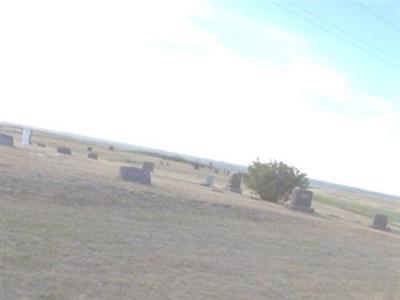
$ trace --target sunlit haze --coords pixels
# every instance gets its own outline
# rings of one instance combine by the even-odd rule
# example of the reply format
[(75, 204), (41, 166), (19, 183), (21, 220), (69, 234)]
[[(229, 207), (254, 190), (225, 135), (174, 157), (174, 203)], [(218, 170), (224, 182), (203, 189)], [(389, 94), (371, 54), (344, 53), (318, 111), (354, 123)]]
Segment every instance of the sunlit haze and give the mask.
[[(0, 121), (84, 135), (246, 165), (257, 157), (263, 160), (278, 159), (295, 166), (313, 178), (393, 194), (400, 195), (400, 130), (399, 89), (400, 69), (378, 60), (293, 16), (272, 3), (205, 1), (81, 1), (3, 1), (0, 5)], [(340, 25), (391, 54), (399, 56), (400, 36), (359, 11)], [(339, 20), (340, 9), (351, 8), (347, 3), (336, 4), (336, 11), (329, 3), (321, 4), (304, 1), (303, 6), (333, 21)], [(389, 4), (374, 7), (389, 12), (393, 20), (400, 19), (400, 11), (392, 10)]]

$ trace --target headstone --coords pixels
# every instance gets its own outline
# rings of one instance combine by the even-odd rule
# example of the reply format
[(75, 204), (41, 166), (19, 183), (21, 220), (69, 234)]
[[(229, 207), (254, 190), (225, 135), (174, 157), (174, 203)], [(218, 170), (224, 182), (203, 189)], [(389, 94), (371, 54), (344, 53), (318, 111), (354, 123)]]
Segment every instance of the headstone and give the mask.
[(5, 134), (0, 133), (0, 145), (13, 146), (14, 146), (14, 140), (13, 136)]
[(151, 173), (147, 170), (146, 170), (139, 168), (133, 167), (121, 166), (120, 168), (119, 175), (122, 180), (135, 182), (138, 183), (149, 185), (151, 184)]
[(114, 151), (114, 146), (110, 145), (109, 145), (108, 149), (111, 151)]
[(88, 152), (93, 151), (93, 148), (89, 146), (88, 148), (87, 146), (87, 151), (90, 151)]
[(388, 230), (387, 226), (388, 222), (388, 218), (386, 215), (378, 214), (374, 216), (374, 218), (372, 226), (373, 228), (381, 230)]
[(294, 210), (305, 212), (313, 212), (314, 210), (311, 206), (313, 196), (313, 192), (303, 188), (297, 187), (295, 188), (294, 188), (289, 198), (289, 200), (286, 204), (286, 206)]
[(149, 172), (153, 172), (154, 170), (154, 163), (152, 162), (147, 161), (143, 162), (143, 164), (142, 169), (147, 171)]
[(230, 177), (229, 185), (228, 187), (231, 192), (237, 193), (241, 194), (242, 192), (241, 187), (241, 183), (243, 175), (242, 173), (233, 173)]
[(35, 144), (38, 145), (36, 146), (43, 148), (47, 147), (46, 146), (45, 144), (39, 142)]
[(91, 159), (97, 160), (98, 158), (98, 154), (94, 152), (89, 152), (87, 156), (90, 160)]
[(206, 178), (206, 179), (205, 183), (201, 184), (208, 187), (213, 187), (214, 179), (214, 177), (210, 175), (209, 174)]
[(195, 163), (192, 163), (192, 165), (195, 170), (199, 170), (200, 166), (197, 162), (193, 162)]
[(72, 152), (70, 148), (66, 147), (57, 147), (57, 152), (61, 154), (70, 155), (72, 154)]
[(31, 145), (32, 130), (30, 129), (23, 129), (21, 141), (22, 146), (23, 145)]

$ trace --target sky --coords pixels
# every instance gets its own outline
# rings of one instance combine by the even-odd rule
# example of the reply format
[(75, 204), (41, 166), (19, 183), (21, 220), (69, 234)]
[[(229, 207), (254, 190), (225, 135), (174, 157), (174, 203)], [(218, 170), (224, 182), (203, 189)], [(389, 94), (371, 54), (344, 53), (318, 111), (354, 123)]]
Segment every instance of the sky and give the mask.
[(246, 165), (258, 157), (261, 161), (280, 160), (296, 167), (313, 178), (396, 195), (400, 194), (400, 1), (362, 1), (369, 9), (385, 18), (374, 17), (354, 1), (175, 1), (15, 1), (0, 2), (0, 122), (9, 122), (112, 140)]

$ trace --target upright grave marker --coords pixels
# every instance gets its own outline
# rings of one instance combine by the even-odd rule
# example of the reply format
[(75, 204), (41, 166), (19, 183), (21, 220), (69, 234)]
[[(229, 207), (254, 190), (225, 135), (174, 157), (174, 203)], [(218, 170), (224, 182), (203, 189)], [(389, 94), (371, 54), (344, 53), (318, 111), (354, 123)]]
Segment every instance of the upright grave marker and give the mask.
[(214, 179), (214, 177), (210, 175), (209, 174), (206, 178), (206, 179), (205, 183), (201, 184), (204, 186), (211, 187), (213, 187)]
[(89, 152), (87, 156), (89, 159), (97, 160), (98, 158), (98, 154), (94, 152)]
[(57, 147), (57, 152), (61, 154), (67, 155), (71, 155), (72, 153), (71, 149), (67, 147)]
[(154, 163), (152, 162), (147, 161), (143, 162), (143, 164), (142, 169), (147, 171), (149, 172), (153, 172), (154, 170)]
[(147, 170), (146, 170), (139, 168), (133, 167), (121, 166), (120, 168), (119, 175), (122, 180), (135, 182), (138, 183), (149, 185), (151, 184), (151, 173)]
[(13, 136), (5, 134), (0, 133), (0, 145), (13, 146), (14, 146), (14, 140)]
[(286, 206), (294, 210), (305, 212), (313, 212), (314, 210), (311, 206), (313, 196), (313, 192), (302, 188), (296, 187), (292, 192), (289, 198), (289, 202), (286, 202)]
[(32, 130), (31, 129), (27, 129), (25, 128), (22, 133), (21, 144), (25, 146), (30, 145), (31, 145)]
[(228, 187), (231, 192), (237, 193), (241, 194), (242, 192), (241, 187), (241, 183), (243, 175), (242, 173), (233, 173), (230, 177), (230, 179)]
[(387, 226), (388, 222), (388, 218), (386, 215), (378, 214), (374, 216), (372, 227), (376, 229), (383, 230), (388, 230)]

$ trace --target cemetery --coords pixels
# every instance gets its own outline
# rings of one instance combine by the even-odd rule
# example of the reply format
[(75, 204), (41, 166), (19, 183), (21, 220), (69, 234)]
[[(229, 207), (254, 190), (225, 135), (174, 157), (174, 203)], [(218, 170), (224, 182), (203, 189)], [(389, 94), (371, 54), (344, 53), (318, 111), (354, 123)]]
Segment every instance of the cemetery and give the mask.
[(396, 282), (400, 271), (395, 263), (400, 257), (398, 249), (400, 238), (400, 215), (396, 213), (396, 202), (362, 194), (298, 187), (280, 196), (279, 203), (263, 199), (248, 187), (245, 172), (223, 169), (216, 174), (214, 168), (203, 167), (196, 170), (190, 162), (156, 158), (147, 154), (115, 149), (111, 152), (106, 144), (94, 144), (89, 152), (84, 141), (56, 137), (35, 131), (32, 136), (36, 147), (22, 146), (22, 130), (3, 129), (0, 138), (0, 194), (4, 208), (4, 232), (7, 242), (3, 246), (4, 257), (2, 270), (5, 299), (79, 299), (83, 298), (108, 299), (163, 299), (166, 294), (172, 299), (318, 299), (341, 300), (352, 294), (352, 299), (395, 299), (400, 290), (396, 285), (388, 286), (388, 282)]

